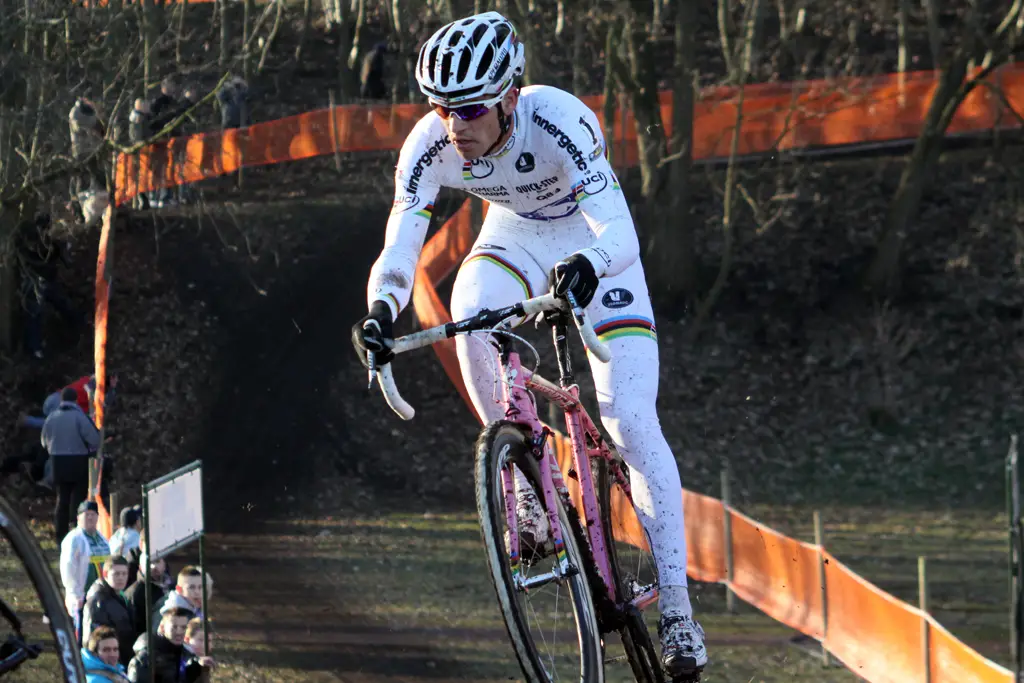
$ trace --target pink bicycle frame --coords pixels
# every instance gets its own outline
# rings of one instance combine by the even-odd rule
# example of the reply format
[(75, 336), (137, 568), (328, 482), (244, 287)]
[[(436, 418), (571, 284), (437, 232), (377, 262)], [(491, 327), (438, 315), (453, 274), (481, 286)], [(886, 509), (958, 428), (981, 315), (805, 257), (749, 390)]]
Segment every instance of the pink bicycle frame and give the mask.
[[(592, 477), (590, 457), (602, 457), (612, 462), (612, 454), (579, 400), (579, 387), (575, 384), (564, 389), (522, 367), (517, 352), (510, 351), (500, 370), (503, 380), (503, 402), (506, 406), (505, 419), (528, 428), (532, 434), (535, 447), (542, 444), (543, 456), (540, 462), (541, 482), (559, 566), (565, 568), (564, 533), (556, 513), (557, 482), (564, 488), (564, 482), (552, 449), (550, 438), (554, 433), (539, 420), (534, 399), (527, 391), (535, 391), (560, 407), (565, 412), (568, 435), (572, 446), (573, 465), (568, 475), (578, 481), (582, 506), (581, 523), (587, 531), (595, 565), (610, 599), (617, 604), (621, 599), (612, 572), (601, 517), (600, 508)], [(514, 581), (519, 575), (518, 535), (515, 508), (514, 482), (510, 469), (502, 469), (502, 477), (508, 528), (510, 532), (511, 564)], [(656, 591), (651, 595), (646, 594), (631, 601), (641, 609), (655, 599)], [(620, 485), (631, 500), (628, 482), (618, 472)]]

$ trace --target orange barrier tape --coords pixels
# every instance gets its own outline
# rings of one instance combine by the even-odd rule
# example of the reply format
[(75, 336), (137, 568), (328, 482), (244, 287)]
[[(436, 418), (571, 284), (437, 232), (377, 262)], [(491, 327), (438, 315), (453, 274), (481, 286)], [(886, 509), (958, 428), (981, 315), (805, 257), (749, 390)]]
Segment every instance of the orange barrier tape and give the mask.
[(919, 610), (885, 593), (844, 566), (830, 554), (824, 552), (827, 593), (828, 625), (825, 641), (826, 648), (846, 665), (851, 671), (873, 683), (903, 683), (925, 680), (924, 660), (921, 635), (924, 618)]
[(727, 576), (724, 527), (725, 519), (725, 510), (721, 500), (684, 489), (682, 490), (687, 546), (688, 574), (695, 579), (706, 582), (724, 582)]
[[(96, 388), (93, 399), (96, 425), (102, 428), (104, 422), (107, 380), (106, 360), (110, 287), (112, 275), (109, 258), (113, 239), (113, 206), (108, 206), (104, 213), (98, 250), (96, 278), (95, 282), (94, 353), (94, 372), (96, 379)], [(101, 496), (95, 496), (99, 510), (98, 528), (109, 539), (115, 527)], [(98, 459), (97, 466), (98, 472), (96, 486), (97, 492), (102, 490), (102, 459)], [(89, 498), (94, 499), (93, 491), (89, 490)]]
[[(234, 130), (176, 138), (149, 147), (135, 155), (120, 155), (117, 164), (117, 204), (143, 192), (234, 172), (240, 167), (270, 164), (341, 152), (398, 150), (415, 123), (429, 110), (425, 104), (405, 104), (393, 106), (344, 106), (324, 109)], [(933, 71), (869, 77), (746, 86), (738, 152), (740, 156), (779, 150), (912, 139), (918, 135), (937, 83)], [(999, 97), (985, 87), (976, 88), (964, 101), (948, 127), (951, 134), (1020, 127), (1019, 115), (1024, 114), (1024, 64), (1010, 64), (999, 69), (986, 81), (1002, 89), (1013, 111), (1007, 111)], [(695, 106), (692, 139), (694, 159), (724, 158), (729, 155), (738, 106), (737, 88), (714, 88), (705, 90)], [(630, 113), (617, 118), (612, 142), (615, 165), (630, 166), (637, 162), (635, 119)], [(662, 119), (668, 136), (672, 129), (671, 92), (660, 93)], [(582, 98), (603, 123), (603, 95), (593, 95)]]
[(754, 605), (778, 621), (819, 640), (824, 636), (822, 590), (819, 574), (819, 547), (789, 538), (731, 509), (730, 514), (733, 551), (733, 574), (730, 586), (737, 596)]
[(930, 649), (931, 683), (961, 683), (968, 681), (975, 683), (1013, 683), (1014, 673), (989, 661), (957, 639), (933, 619), (929, 617), (930, 633)]
[(410, 105), (375, 107), (345, 106), (329, 109), (319, 110), (238, 129), (173, 138), (147, 147), (132, 155), (119, 155), (116, 166), (116, 203), (121, 204), (140, 193), (236, 172), (241, 166), (267, 165), (331, 154), (337, 151), (354, 152), (399, 149), (416, 122), (429, 110), (427, 105)]

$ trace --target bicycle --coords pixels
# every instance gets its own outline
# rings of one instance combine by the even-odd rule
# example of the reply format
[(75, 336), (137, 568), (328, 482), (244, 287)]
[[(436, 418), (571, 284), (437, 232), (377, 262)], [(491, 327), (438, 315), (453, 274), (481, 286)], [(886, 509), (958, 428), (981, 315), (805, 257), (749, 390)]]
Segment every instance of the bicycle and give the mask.
[[(26, 570), (38, 596), (52, 634), (65, 683), (85, 683), (86, 678), (73, 626), (54, 576), (34, 536), (7, 501), (0, 495), (0, 532), (12, 548)], [(0, 597), (0, 615), (9, 624), (10, 632), (0, 646), (0, 677), (15, 671), (28, 662), (37, 659), (44, 650), (43, 644), (26, 642), (18, 614)]]
[[(625, 657), (638, 683), (663, 683), (666, 679), (642, 612), (658, 599), (657, 574), (649, 544), (638, 523), (632, 525), (633, 536), (620, 524), (620, 541), (615, 541), (613, 526), (623, 505), (633, 506), (627, 471), (601, 435), (581, 403), (570, 360), (567, 331), (570, 314), (589, 352), (603, 362), (610, 360), (610, 351), (598, 338), (585, 314), (569, 293), (564, 300), (547, 294), (492, 311), (485, 309), (473, 317), (431, 328), (393, 340), (390, 350), (397, 355), (462, 334), (484, 332), (495, 336), (506, 418), (486, 425), (477, 440), (475, 465), (476, 501), (491, 577), (515, 654), (527, 681), (539, 683), (566, 680), (600, 683), (604, 680), (605, 634), (619, 632)], [(561, 586), (568, 587), (578, 655), (550, 643), (546, 628), (534, 633), (530, 624), (548, 613), (527, 610), (523, 602), (554, 585), (557, 605)], [(551, 449), (554, 432), (540, 422), (532, 392), (537, 392), (563, 409), (573, 457), (568, 479), (576, 482), (578, 505), (574, 502)], [(536, 374), (540, 354), (526, 340), (511, 332), (510, 320), (540, 315), (551, 326), (559, 372), (559, 386)], [(518, 531), (516, 472), (521, 473), (545, 511), (551, 535), (543, 544), (524, 542)], [(416, 413), (397, 391), (391, 363), (376, 367), (374, 354), (369, 352), (370, 388), (376, 378), (389, 406), (403, 419), (411, 420)], [(526, 343), (538, 359), (533, 371), (523, 367), (513, 341)], [(700, 680), (700, 673), (674, 681), (685, 683)], [(634, 572), (626, 571), (626, 561), (637, 558)], [(551, 640), (563, 632), (552, 628)]]

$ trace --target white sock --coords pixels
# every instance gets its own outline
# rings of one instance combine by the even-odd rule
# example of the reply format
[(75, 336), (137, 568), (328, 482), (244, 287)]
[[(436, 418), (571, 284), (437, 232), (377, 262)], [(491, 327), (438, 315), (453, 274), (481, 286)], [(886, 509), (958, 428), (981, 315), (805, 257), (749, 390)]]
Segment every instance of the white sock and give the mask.
[(692, 609), (687, 586), (661, 586), (659, 589), (659, 608), (662, 615), (692, 616)]

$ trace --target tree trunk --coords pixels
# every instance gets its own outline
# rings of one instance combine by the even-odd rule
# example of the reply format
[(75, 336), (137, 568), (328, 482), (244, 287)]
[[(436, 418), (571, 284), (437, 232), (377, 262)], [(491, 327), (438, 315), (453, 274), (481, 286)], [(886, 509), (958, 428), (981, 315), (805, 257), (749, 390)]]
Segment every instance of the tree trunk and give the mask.
[(669, 211), (663, 220), (654, 225), (647, 251), (647, 262), (658, 285), (656, 301), (663, 308), (677, 311), (697, 294), (699, 285), (691, 210), (692, 136), (697, 68), (694, 32), (691, 27), (697, 23), (697, 0), (675, 0), (675, 59), (672, 97), (673, 113), (671, 152), (673, 159), (669, 164)]
[(297, 66), (301, 63), (302, 55), (308, 36), (311, 24), (312, 0), (304, 0), (302, 26), (299, 39), (298, 44), (295, 50), (294, 58)]
[(396, 62), (395, 76), (392, 88), (392, 100), (394, 104), (407, 100), (410, 95), (410, 74), (412, 67), (411, 61), (407, 52), (407, 35), (405, 5), (402, 0), (392, 0), (393, 29), (394, 29), (398, 45), (398, 58)]
[(220, 0), (220, 46), (219, 51), (218, 64), (221, 69), (225, 68), (229, 60), (229, 41), (230, 33), (228, 17), (228, 0)]
[(898, 57), (897, 72), (905, 73), (908, 61), (907, 34), (907, 25), (909, 9), (909, 4), (908, 0), (898, 0), (897, 23), (898, 47)]
[(263, 48), (260, 60), (257, 67), (257, 74), (262, 73), (268, 56), (277, 37), (281, 22), (283, 13), (284, 1), (278, 0), (277, 3), (275, 18), (272, 28)]
[(578, 97), (582, 97), (587, 86), (585, 65), (583, 63), (583, 52), (586, 38), (585, 21), (583, 15), (577, 15), (573, 21), (573, 41), (572, 64), (572, 92)]
[(890, 203), (883, 234), (865, 276), (865, 288), (871, 292), (884, 295), (897, 293), (900, 283), (901, 249), (909, 224), (916, 216), (931, 170), (938, 161), (946, 128), (960, 102), (966, 94), (961, 88), (970, 58), (966, 50), (957, 50), (948, 68), (943, 72), (926, 116), (923, 128), (916, 141), (910, 159), (904, 168), (896, 191)]
[(242, 66), (244, 80), (248, 83), (251, 79), (250, 38), (251, 18), (255, 9), (254, 4), (254, 0), (244, 0), (243, 5), (242, 36)]
[(366, 11), (365, 0), (358, 0), (356, 7), (356, 13), (352, 44), (348, 58), (348, 68), (354, 72), (358, 72), (360, 65), (359, 59), (362, 53), (362, 47), (363, 31), (366, 20)]
[(642, 23), (643, 18), (631, 13), (626, 18), (624, 33), (629, 61), (629, 80), (632, 84), (630, 96), (638, 139), (638, 158), (641, 174), (642, 196), (649, 202), (653, 201), (659, 193), (664, 179), (659, 164), (665, 153), (665, 136), (661, 116), (658, 94), (654, 47), (648, 39)]
[(175, 55), (176, 63), (180, 68), (182, 64), (182, 54), (181, 50), (185, 28), (185, 16), (188, 10), (188, 0), (180, 0), (178, 11), (178, 22), (177, 33), (175, 39)]
[(513, 0), (508, 5), (508, 17), (521, 34), (526, 53), (526, 65), (523, 80), (524, 85), (533, 85), (543, 83), (547, 80), (547, 75), (545, 65), (546, 60), (545, 49), (541, 39), (541, 32), (536, 29), (533, 16), (523, 0)]
[(615, 52), (617, 48), (616, 36), (618, 32), (617, 25), (614, 21), (608, 25), (605, 50), (605, 77), (603, 110), (605, 143), (607, 148), (607, 158), (610, 164), (614, 164), (616, 106), (617, 102), (615, 82), (616, 78), (613, 66), (616, 59)]

